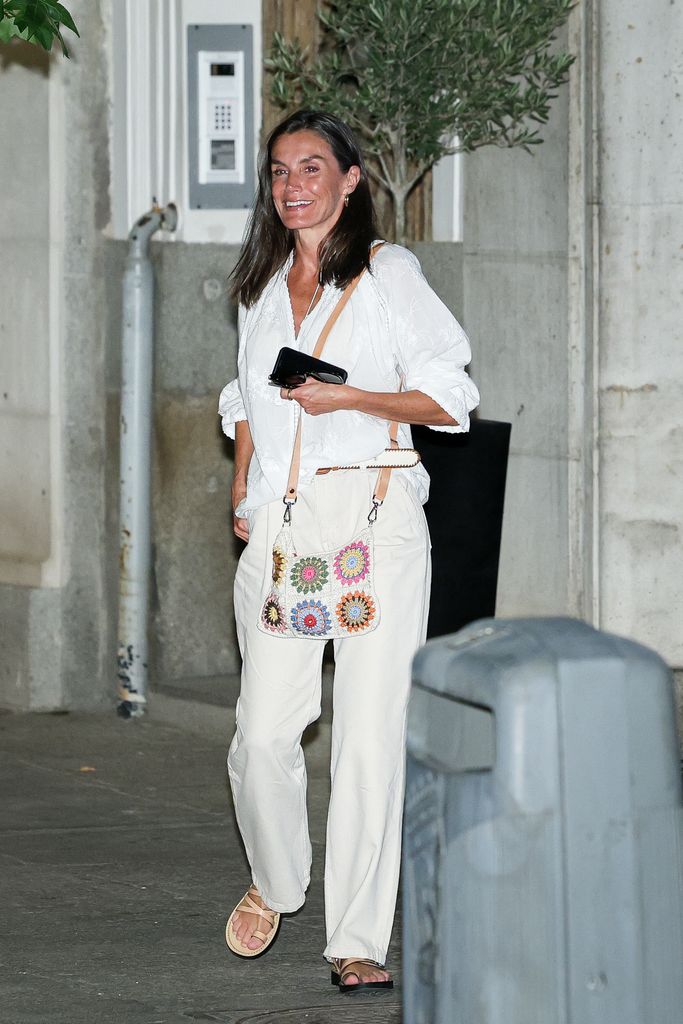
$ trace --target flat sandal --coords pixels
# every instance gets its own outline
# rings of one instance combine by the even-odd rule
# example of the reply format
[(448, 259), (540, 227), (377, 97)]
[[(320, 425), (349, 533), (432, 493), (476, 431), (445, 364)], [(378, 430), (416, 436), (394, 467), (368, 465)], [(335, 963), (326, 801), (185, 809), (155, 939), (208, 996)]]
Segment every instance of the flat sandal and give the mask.
[[(225, 936), (227, 945), (233, 953), (243, 958), (255, 958), (265, 953), (275, 940), (279, 930), (281, 913), (260, 906), (252, 897), (252, 894), (260, 896), (255, 886), (251, 886), (229, 916), (226, 926)], [(264, 932), (256, 928), (250, 937), (262, 940), (262, 945), (253, 950), (239, 940), (234, 930), (234, 915), (239, 912), (248, 912), (263, 918), (271, 927), (268, 932)]]
[[(334, 958), (332, 962), (331, 983), (338, 986), (340, 993), (349, 994), (355, 991), (372, 990), (389, 990), (393, 988), (393, 980), (366, 982), (362, 982), (358, 973), (352, 969), (353, 965), (363, 964), (385, 970), (384, 965), (370, 959), (358, 957), (349, 957), (345, 958)], [(345, 979), (354, 974), (358, 979), (357, 984), (345, 984)]]

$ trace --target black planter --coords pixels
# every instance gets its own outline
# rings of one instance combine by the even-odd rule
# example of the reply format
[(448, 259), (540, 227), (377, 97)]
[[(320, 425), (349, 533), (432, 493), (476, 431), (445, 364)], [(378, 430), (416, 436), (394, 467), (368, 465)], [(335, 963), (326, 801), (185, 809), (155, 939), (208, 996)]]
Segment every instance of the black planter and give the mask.
[(412, 427), (414, 443), (431, 478), (430, 497), (425, 509), (432, 541), (433, 571), (428, 636), (433, 637), (455, 632), (473, 620), (495, 615), (497, 583), (511, 424), (473, 418), (469, 433), (453, 434), (432, 431), (425, 427)]

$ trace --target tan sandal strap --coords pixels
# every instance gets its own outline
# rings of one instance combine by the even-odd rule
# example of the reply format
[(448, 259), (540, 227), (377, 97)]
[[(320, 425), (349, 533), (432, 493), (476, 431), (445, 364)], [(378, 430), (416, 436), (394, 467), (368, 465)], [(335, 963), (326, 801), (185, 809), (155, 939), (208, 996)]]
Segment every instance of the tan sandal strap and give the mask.
[(265, 941), (271, 933), (265, 933), (257, 929), (252, 933), (251, 938), (256, 938), (262, 941)]
[(252, 913), (264, 918), (271, 926), (275, 923), (276, 912), (258, 905), (250, 896), (250, 889), (245, 895), (236, 909), (239, 912), (245, 912)]

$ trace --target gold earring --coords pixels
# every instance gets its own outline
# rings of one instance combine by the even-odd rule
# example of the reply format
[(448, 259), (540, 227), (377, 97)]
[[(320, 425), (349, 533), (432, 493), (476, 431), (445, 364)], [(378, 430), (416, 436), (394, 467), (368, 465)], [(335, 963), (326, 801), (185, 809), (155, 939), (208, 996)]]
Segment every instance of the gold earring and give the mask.
[(344, 196), (344, 203), (345, 207), (348, 207), (349, 205), (349, 196), (350, 195), (346, 194)]

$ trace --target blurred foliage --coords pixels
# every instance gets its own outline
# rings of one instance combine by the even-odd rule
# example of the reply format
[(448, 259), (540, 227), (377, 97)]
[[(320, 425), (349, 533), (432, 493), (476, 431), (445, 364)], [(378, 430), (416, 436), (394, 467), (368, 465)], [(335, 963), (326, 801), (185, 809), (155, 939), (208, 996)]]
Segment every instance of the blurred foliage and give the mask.
[(286, 111), (301, 107), (326, 110), (343, 118), (360, 135), (373, 177), (392, 197), (397, 241), (405, 240), (405, 199), (436, 160), (449, 153), (469, 152), (484, 146), (531, 148), (542, 141), (538, 126), (548, 123), (551, 102), (568, 76), (574, 57), (555, 48), (556, 33), (566, 20), (575, 0), (323, 0), (317, 12), (323, 29), (320, 53), (314, 57), (297, 42), (276, 33), (266, 66), (272, 74), (272, 99)]
[(8, 42), (14, 37), (18, 37), (28, 42), (36, 44), (49, 52), (55, 39), (58, 39), (64, 56), (69, 57), (68, 50), (62, 35), (62, 26), (79, 35), (77, 28), (69, 11), (55, 0), (0, 0), (0, 42)]

